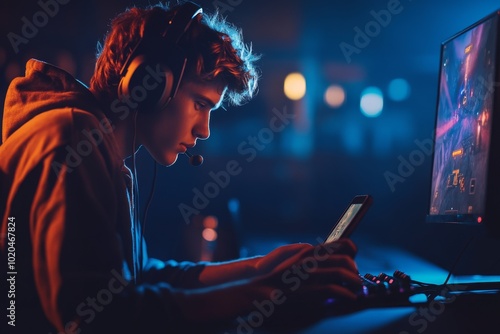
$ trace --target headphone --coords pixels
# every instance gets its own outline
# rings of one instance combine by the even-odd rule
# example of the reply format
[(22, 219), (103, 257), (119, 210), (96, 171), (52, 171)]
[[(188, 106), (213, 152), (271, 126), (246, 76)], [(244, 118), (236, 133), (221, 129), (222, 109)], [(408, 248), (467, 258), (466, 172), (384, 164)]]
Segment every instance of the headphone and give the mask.
[[(186, 2), (176, 8), (175, 14), (169, 20), (165, 16), (165, 11), (159, 8), (154, 8), (149, 21), (144, 28), (143, 35), (140, 40), (127, 59), (120, 72), (121, 79), (118, 88), (118, 96), (119, 100), (130, 99), (138, 105), (137, 110), (142, 113), (150, 113), (164, 108), (168, 103), (175, 96), (183, 76), (187, 61), (186, 52), (178, 43), (197, 15), (202, 14), (202, 8), (193, 2)], [(165, 28), (165, 21), (168, 22)]]

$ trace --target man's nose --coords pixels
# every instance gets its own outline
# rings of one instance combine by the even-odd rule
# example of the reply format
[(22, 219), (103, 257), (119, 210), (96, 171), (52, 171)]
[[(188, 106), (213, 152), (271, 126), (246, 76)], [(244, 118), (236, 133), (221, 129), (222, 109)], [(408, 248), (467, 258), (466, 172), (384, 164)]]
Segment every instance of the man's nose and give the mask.
[(207, 115), (201, 119), (200, 120), (195, 129), (195, 134), (194, 132), (195, 137), (200, 139), (201, 140), (205, 140), (209, 138), (210, 134), (210, 115), (208, 112)]

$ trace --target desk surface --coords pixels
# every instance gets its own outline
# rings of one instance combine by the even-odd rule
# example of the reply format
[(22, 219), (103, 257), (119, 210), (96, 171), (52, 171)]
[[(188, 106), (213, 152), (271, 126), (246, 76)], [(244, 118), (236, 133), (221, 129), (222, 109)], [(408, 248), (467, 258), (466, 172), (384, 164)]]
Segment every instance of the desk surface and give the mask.
[(300, 334), (330, 334), (334, 333), (349, 334), (389, 334), (393, 333), (400, 334), (443, 334), (447, 333), (460, 334), (498, 334), (500, 330), (500, 293), (484, 295), (465, 295), (458, 297), (451, 304), (444, 304), (440, 302), (431, 302), (427, 307), (401, 307), (368, 309), (345, 315), (327, 317), (311, 325), (301, 328), (271, 329), (264, 326), (252, 326), (252, 322), (240, 323), (233, 328), (223, 331), (224, 334), (269, 334), (273, 333)]
[(377, 334), (396, 333), (400, 334), (417, 333), (446, 333), (473, 334), (500, 333), (500, 293), (484, 295), (464, 295), (460, 296), (450, 304), (445, 304), (438, 302), (431, 302), (427, 307), (413, 307), (370, 309), (343, 316), (327, 318), (309, 327), (295, 332), (300, 334), (340, 333), (344, 334), (353, 333), (364, 333)]

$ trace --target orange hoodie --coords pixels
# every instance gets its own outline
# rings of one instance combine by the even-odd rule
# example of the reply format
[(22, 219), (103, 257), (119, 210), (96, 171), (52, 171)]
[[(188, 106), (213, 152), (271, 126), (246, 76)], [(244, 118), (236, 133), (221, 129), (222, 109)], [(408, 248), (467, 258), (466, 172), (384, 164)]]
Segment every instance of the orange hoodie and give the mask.
[[(153, 329), (181, 328), (182, 320), (172, 297), (176, 287), (196, 287), (202, 265), (147, 259), (144, 242), (138, 236), (138, 224), (131, 215), (130, 198), (126, 180), (132, 177), (118, 153), (112, 126), (98, 107), (98, 103), (87, 87), (64, 71), (51, 65), (32, 59), (26, 64), (26, 76), (12, 80), (7, 93), (3, 117), (2, 144), (0, 148), (0, 205), (1, 229), (0, 248), (2, 259), (3, 282), (8, 281), (8, 291), (14, 291), (6, 301), (8, 332), (29, 333), (109, 333), (110, 328), (117, 333), (141, 333)], [(143, 281), (137, 282), (139, 255), (144, 256)]]

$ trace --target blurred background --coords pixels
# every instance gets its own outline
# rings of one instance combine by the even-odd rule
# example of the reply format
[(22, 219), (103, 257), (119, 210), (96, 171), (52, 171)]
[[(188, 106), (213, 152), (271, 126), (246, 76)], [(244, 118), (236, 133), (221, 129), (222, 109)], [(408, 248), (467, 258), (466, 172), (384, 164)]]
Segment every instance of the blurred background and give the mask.
[[(182, 155), (173, 167), (159, 169), (154, 197), (148, 213), (146, 232), (150, 255), (181, 260), (223, 260), (264, 253), (281, 244), (293, 242), (316, 242), (324, 238), (354, 195), (368, 193), (375, 199), (372, 207), (352, 237), (359, 247), (360, 271), (376, 271), (379, 264), (416, 274), (423, 269), (418, 264), (423, 263), (447, 272), (472, 235), (479, 234), (462, 256), (455, 269), (456, 274), (498, 274), (500, 270), (499, 241), (469, 226), (425, 224), (429, 201), (432, 132), (434, 125), (440, 45), (444, 40), (499, 8), (498, 1), (428, 0), (325, 1), (199, 0), (207, 13), (217, 9), (231, 22), (242, 28), (246, 43), (251, 41), (254, 51), (262, 56), (258, 64), (261, 75), (259, 94), (251, 102), (241, 107), (215, 111), (212, 118), (210, 139), (199, 143), (194, 150), (206, 159), (201, 167), (192, 167)], [(111, 18), (129, 6), (143, 6), (153, 1), (59, 0), (57, 9), (49, 13), (43, 4), (55, 1), (3, 0), (1, 4), (0, 91), (3, 101), (9, 80), (24, 73), (24, 63), (32, 57), (61, 66), (87, 85), (92, 74), (97, 42), (102, 40)], [(142, 204), (146, 203), (152, 185), (153, 162), (145, 150), (140, 150), (138, 169)], [(29, 32), (29, 38), (14, 41), (13, 35), (22, 36), (25, 22), (38, 22), (37, 30)]]

